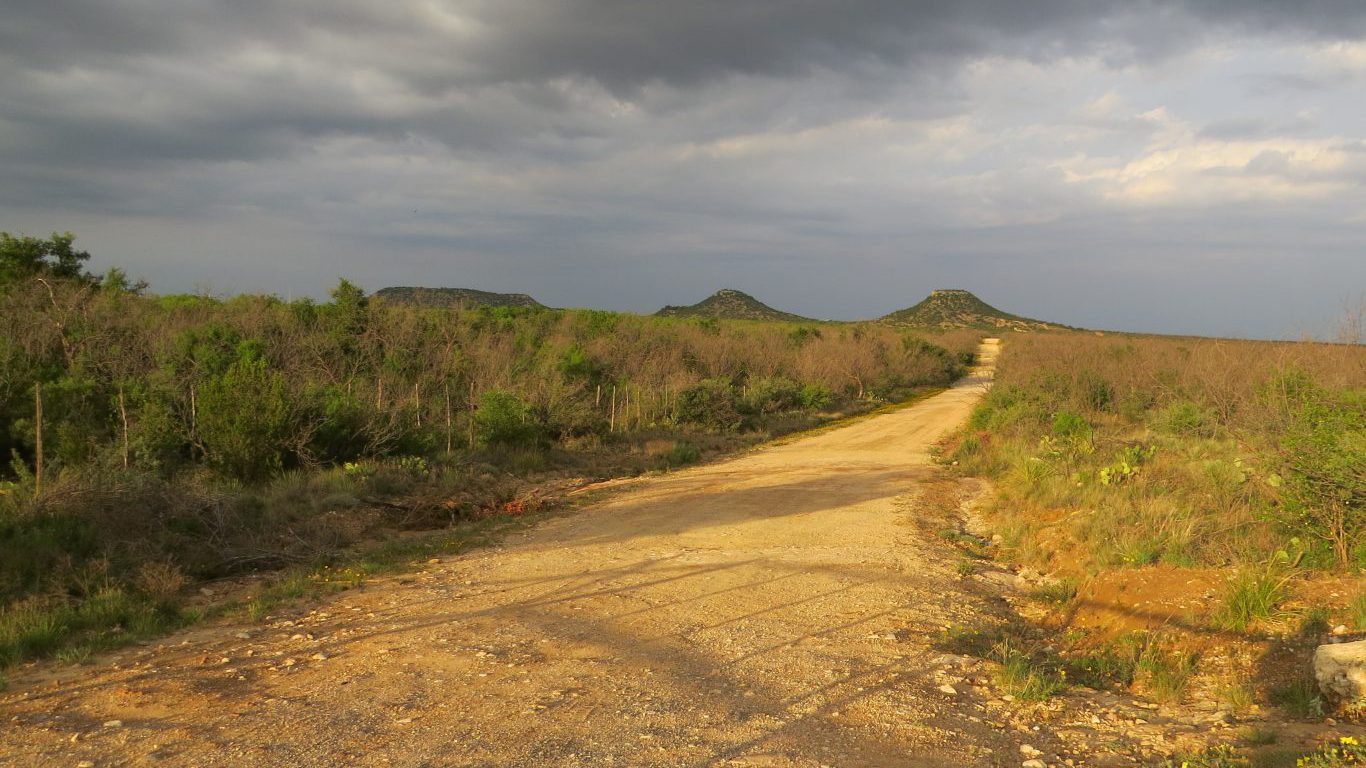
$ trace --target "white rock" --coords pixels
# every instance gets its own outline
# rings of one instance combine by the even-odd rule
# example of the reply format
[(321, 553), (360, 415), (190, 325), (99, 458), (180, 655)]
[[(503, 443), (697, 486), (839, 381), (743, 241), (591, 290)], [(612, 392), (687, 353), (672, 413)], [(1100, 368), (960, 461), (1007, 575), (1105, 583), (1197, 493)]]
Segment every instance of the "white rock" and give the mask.
[(1041, 759), (1034, 758), (1034, 759), (1025, 760), (1021, 763), (1022, 768), (1047, 768), (1047, 764)]
[(945, 684), (938, 687), (938, 690), (949, 695), (957, 695), (958, 691), (953, 686), (948, 684)]
[(1036, 758), (1043, 754), (1041, 751), (1029, 744), (1024, 744), (1019, 747), (1020, 754), (1028, 758)]
[(1314, 675), (1321, 691), (1333, 699), (1351, 704), (1366, 704), (1366, 640), (1322, 645), (1317, 648), (1313, 662)]

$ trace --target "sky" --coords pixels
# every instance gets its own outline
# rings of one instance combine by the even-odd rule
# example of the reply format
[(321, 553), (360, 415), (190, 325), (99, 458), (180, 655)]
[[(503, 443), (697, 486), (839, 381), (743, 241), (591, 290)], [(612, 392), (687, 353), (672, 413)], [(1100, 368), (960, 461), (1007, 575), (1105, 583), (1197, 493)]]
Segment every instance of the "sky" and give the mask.
[(610, 0), (8, 0), (0, 36), (0, 231), (37, 235), (72, 230), (97, 271), (118, 265), (160, 293), (200, 291), (322, 297), (343, 276), (372, 291), (390, 285), (447, 286), (530, 293), (545, 304), (647, 312), (735, 287), (781, 309), (823, 319), (872, 318), (915, 303), (934, 288), (965, 288), (1008, 312), (1089, 328), (1270, 338), (1332, 335), (1335, 319), (1366, 296), (1366, 4), (1355, 0), (1120, 0), (691, 0), (682, 3)]

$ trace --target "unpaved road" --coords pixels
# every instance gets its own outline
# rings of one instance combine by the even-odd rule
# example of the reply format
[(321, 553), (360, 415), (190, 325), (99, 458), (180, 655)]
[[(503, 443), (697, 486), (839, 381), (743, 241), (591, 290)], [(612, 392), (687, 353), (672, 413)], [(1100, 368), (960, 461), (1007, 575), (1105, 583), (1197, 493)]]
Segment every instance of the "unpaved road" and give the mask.
[(642, 481), (604, 502), (513, 536), (500, 546), (443, 560), (420, 573), (378, 582), (266, 626), (204, 628), (102, 660), (95, 666), (17, 678), (0, 700), (0, 764), (104, 765), (695, 766), (880, 766), (1021, 765), (1024, 742), (1056, 755), (1062, 747), (998, 710), (984, 679), (952, 678), (961, 690), (946, 693), (943, 655), (930, 644), (947, 623), (970, 624), (984, 597), (956, 573), (945, 545), (915, 525), (919, 487), (937, 473), (926, 448), (965, 419), (990, 373), (984, 370), (948, 391), (912, 407), (703, 467)]

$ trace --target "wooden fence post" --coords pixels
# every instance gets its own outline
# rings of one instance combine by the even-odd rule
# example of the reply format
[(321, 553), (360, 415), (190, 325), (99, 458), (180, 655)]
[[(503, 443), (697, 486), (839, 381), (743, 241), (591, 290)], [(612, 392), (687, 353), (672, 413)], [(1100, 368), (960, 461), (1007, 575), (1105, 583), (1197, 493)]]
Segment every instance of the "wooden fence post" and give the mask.
[(123, 389), (120, 387), (118, 391), (118, 403), (122, 426), (123, 446), (122, 455), (124, 470), (128, 469), (129, 465), (129, 431), (128, 420)]
[(43, 424), (43, 407), (41, 383), (35, 382), (34, 390), (35, 394), (35, 495), (41, 492), (44, 467)]

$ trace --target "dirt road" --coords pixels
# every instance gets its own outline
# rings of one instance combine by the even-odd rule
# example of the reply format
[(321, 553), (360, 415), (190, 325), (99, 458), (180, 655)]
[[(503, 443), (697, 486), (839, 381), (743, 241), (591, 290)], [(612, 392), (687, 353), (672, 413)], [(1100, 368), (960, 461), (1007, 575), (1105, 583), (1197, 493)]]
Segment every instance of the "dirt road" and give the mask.
[(990, 376), (987, 370), (912, 407), (700, 468), (642, 481), (602, 503), (540, 525), (493, 548), (431, 564), (426, 571), (340, 595), (316, 610), (264, 626), (205, 628), (170, 639), (159, 648), (134, 649), (42, 684), (20, 678), (0, 700), (0, 764), (600, 766), (604, 765), (875, 766), (1020, 765), (1022, 743), (1046, 753), (1062, 749), (992, 707), (1001, 704), (970, 671), (946, 678), (944, 656), (930, 644), (947, 623), (970, 623), (984, 600), (955, 570), (944, 544), (915, 524), (920, 486), (937, 474), (926, 448), (963, 421)]

